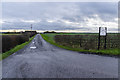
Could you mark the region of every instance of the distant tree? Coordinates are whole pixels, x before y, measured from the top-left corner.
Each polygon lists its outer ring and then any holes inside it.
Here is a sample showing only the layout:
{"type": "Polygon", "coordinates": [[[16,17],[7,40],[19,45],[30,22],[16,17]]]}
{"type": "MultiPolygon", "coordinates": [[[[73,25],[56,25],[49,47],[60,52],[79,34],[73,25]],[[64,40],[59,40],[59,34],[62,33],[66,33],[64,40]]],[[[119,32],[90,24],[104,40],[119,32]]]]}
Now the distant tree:
{"type": "Polygon", "coordinates": [[[54,31],[46,31],[43,33],[57,33],[54,31]]]}

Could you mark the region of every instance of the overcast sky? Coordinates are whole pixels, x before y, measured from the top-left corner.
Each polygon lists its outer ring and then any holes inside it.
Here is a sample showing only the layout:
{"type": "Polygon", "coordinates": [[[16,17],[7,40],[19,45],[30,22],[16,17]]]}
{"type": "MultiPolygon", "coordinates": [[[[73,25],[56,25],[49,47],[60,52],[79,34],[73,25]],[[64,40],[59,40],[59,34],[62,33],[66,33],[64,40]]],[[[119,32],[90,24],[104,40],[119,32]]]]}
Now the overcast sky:
{"type": "Polygon", "coordinates": [[[33,29],[36,30],[76,30],[93,32],[99,29],[97,28],[100,27],[108,27],[108,30],[111,31],[117,31],[118,29],[118,3],[116,2],[6,2],[2,4],[2,20],[0,20],[0,23],[2,23],[2,28],[3,30],[16,29],[30,29],[30,25],[33,24],[33,29]]]}

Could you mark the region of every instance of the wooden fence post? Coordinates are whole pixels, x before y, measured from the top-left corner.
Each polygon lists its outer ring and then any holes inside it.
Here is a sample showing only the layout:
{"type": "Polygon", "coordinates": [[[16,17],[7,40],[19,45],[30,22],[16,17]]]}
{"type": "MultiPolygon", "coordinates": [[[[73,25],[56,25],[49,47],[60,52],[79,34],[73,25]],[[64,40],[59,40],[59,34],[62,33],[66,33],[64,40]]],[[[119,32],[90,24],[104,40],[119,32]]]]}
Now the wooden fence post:
{"type": "MultiPolygon", "coordinates": [[[[106,31],[105,40],[104,49],[106,49],[106,45],[107,37],[107,33],[106,31]]],[[[107,32],[107,28],[105,28],[106,30],[107,32]]]]}
{"type": "Polygon", "coordinates": [[[98,51],[100,47],[100,31],[101,27],[99,27],[99,31],[98,42],[98,51]]]}

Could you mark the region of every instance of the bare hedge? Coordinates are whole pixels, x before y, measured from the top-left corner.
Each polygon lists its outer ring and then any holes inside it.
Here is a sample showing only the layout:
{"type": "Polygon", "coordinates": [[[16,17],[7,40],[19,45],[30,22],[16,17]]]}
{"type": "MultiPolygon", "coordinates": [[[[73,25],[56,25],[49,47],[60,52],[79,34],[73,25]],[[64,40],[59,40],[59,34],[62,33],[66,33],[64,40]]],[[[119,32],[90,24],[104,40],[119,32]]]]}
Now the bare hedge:
{"type": "Polygon", "coordinates": [[[0,50],[0,54],[2,52],[3,53],[13,48],[18,45],[23,43],[30,40],[28,39],[33,36],[38,32],[34,31],[30,32],[32,31],[27,31],[25,32],[21,33],[23,34],[17,33],[7,33],[8,35],[4,35],[0,35],[0,38],[3,38],[1,39],[0,40],[2,43],[2,49],[0,50]],[[10,35],[8,34],[13,34],[13,35],[10,35]],[[16,34],[17,34],[19,35],[14,35],[16,34]]]}
{"type": "MultiPolygon", "coordinates": [[[[83,49],[87,50],[92,49],[97,49],[98,47],[98,35],[56,35],[54,39],[55,39],[55,42],[61,45],[65,46],[69,46],[70,47],[83,49]]],[[[113,35],[109,34],[107,37],[107,41],[106,46],[107,44],[107,49],[120,48],[119,42],[120,40],[120,37],[119,39],[120,35],[113,35]]],[[[101,37],[100,48],[100,49],[104,49],[104,45],[105,41],[104,43],[104,37],[101,37]]]]}
{"type": "Polygon", "coordinates": [[[13,48],[17,45],[21,44],[29,40],[29,36],[21,35],[2,35],[2,53],[3,53],[13,48]]]}

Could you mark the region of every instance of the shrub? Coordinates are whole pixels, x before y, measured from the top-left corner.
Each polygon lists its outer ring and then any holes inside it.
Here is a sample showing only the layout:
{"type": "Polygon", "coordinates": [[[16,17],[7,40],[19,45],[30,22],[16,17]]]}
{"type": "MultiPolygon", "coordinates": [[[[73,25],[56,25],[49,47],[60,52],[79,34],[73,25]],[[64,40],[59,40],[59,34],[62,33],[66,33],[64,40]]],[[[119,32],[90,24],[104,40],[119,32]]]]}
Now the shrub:
{"type": "Polygon", "coordinates": [[[13,48],[17,45],[21,44],[29,40],[29,37],[24,35],[2,35],[2,53],[3,53],[13,48]]]}
{"type": "MultiPolygon", "coordinates": [[[[60,44],[61,45],[70,47],[75,48],[79,48],[87,50],[92,49],[97,49],[98,47],[98,35],[56,35],[54,38],[56,43],[60,44]]],[[[108,34],[107,37],[107,44],[106,42],[107,49],[120,48],[119,42],[120,40],[120,37],[119,39],[120,35],[116,35],[108,34]]],[[[105,42],[105,38],[103,37],[101,37],[100,42],[101,40],[100,45],[100,49],[104,49],[105,42]]]]}

